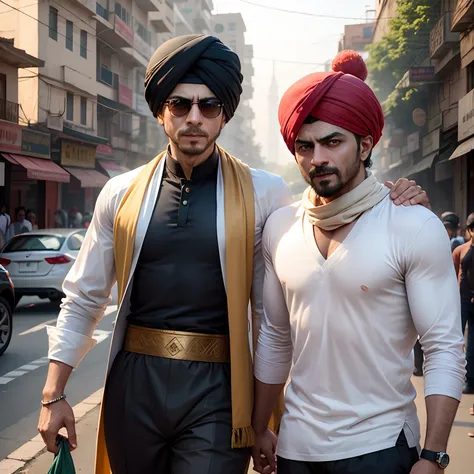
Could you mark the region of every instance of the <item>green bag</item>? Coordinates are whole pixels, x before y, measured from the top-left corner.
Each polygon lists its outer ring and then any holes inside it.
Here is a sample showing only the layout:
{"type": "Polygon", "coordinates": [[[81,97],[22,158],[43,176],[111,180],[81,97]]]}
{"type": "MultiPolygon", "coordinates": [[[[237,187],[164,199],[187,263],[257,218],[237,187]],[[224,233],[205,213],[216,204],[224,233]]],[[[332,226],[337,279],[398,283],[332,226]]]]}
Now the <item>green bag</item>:
{"type": "Polygon", "coordinates": [[[76,474],[76,473],[72,457],[70,452],[68,443],[67,439],[61,436],[62,437],[58,437],[58,443],[60,447],[58,454],[54,458],[53,462],[48,474],[76,474]]]}

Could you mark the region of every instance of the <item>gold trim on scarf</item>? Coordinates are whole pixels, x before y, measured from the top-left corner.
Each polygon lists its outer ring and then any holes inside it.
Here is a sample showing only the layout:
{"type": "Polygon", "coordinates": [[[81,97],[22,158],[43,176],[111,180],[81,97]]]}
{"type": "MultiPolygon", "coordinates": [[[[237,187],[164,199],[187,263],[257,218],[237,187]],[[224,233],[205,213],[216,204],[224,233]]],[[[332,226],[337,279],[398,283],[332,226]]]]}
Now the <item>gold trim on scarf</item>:
{"type": "MultiPolygon", "coordinates": [[[[249,167],[218,147],[224,187],[226,260],[226,285],[230,340],[232,416],[232,448],[251,447],[255,438],[251,423],[253,404],[253,372],[248,333],[248,305],[251,293],[255,230],[255,211],[253,182],[249,167]]],[[[114,223],[114,249],[116,273],[118,286],[119,306],[121,305],[130,276],[135,245],[136,231],[142,203],[160,161],[166,153],[165,151],[144,167],[132,182],[120,204],[114,223]]],[[[110,465],[103,430],[103,412],[101,412],[96,455],[96,474],[110,474],[110,465]]]]}

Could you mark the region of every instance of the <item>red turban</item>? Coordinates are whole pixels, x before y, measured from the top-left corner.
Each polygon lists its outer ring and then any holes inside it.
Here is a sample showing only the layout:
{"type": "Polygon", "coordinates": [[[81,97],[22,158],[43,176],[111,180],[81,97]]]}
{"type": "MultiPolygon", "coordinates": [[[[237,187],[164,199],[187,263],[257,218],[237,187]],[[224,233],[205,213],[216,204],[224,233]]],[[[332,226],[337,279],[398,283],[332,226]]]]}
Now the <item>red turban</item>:
{"type": "Polygon", "coordinates": [[[333,124],[360,136],[372,136],[375,146],[381,138],[384,122],[383,112],[380,104],[373,91],[364,81],[367,76],[367,69],[361,56],[353,51],[346,50],[338,54],[332,64],[333,72],[318,72],[306,76],[291,86],[285,93],[280,103],[278,113],[281,132],[284,140],[291,153],[295,153],[294,143],[301,127],[308,116],[312,116],[322,121],[333,124]]]}

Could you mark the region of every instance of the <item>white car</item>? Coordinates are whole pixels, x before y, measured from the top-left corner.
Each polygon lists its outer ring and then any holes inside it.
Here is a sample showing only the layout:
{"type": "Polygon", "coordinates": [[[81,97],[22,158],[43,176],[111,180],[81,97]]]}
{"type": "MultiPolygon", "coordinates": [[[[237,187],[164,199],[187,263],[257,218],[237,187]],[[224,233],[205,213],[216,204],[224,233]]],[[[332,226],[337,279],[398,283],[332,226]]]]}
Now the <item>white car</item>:
{"type": "Polygon", "coordinates": [[[7,243],[0,254],[0,264],[7,269],[15,288],[15,300],[17,304],[22,296],[28,295],[37,296],[41,298],[48,298],[52,301],[59,301],[64,295],[62,291],[63,281],[76,259],[86,233],[86,229],[44,229],[15,236],[7,243]]]}

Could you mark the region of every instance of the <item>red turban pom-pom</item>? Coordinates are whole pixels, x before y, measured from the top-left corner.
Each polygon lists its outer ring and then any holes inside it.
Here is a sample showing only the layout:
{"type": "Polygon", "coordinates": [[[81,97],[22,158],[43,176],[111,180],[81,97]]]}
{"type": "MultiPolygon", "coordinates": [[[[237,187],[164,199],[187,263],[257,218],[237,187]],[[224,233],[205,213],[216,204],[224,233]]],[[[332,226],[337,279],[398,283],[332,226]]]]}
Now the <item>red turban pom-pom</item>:
{"type": "Polygon", "coordinates": [[[335,72],[341,72],[345,74],[350,74],[357,77],[362,80],[365,81],[368,75],[368,71],[362,56],[358,53],[352,50],[343,50],[335,57],[332,63],[332,70],[335,72]]]}

